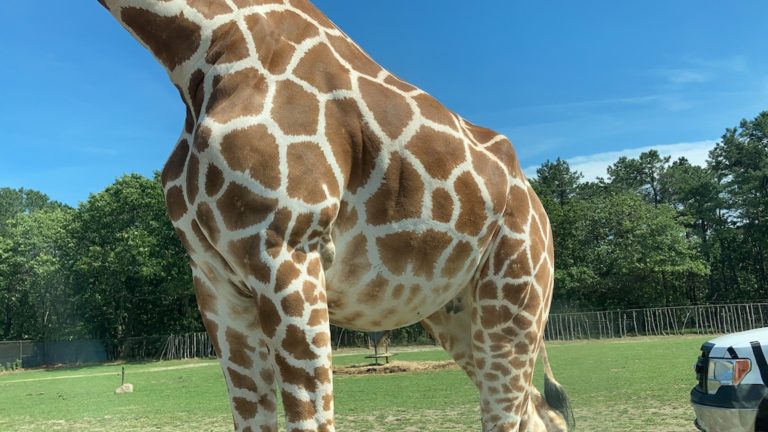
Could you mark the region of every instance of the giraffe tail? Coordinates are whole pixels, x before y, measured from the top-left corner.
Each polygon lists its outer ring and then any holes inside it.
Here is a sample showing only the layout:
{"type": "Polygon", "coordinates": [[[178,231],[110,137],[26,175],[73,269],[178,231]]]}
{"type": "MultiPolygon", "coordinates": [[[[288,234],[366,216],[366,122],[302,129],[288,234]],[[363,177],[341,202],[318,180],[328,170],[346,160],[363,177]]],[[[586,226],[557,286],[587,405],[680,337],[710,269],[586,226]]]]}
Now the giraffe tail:
{"type": "Polygon", "coordinates": [[[555,380],[548,357],[543,337],[540,352],[540,357],[544,370],[544,399],[550,407],[562,415],[567,425],[567,430],[571,432],[575,430],[575,420],[569,399],[563,387],[555,380]]]}

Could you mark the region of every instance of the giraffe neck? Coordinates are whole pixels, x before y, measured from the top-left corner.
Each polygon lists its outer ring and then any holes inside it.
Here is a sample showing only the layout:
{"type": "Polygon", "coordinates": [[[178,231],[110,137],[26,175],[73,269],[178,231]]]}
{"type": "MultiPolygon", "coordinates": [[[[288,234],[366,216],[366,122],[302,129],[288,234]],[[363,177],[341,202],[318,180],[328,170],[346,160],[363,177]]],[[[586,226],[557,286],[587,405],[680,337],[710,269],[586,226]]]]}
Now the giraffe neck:
{"type": "MultiPolygon", "coordinates": [[[[245,8],[263,8],[267,10],[274,0],[97,0],[162,64],[173,84],[181,91],[183,101],[190,107],[194,104],[192,93],[188,87],[193,73],[206,73],[219,63],[226,63],[233,54],[233,47],[255,50],[254,46],[246,47],[239,39],[242,34],[236,27],[248,25],[241,19],[245,8]]],[[[273,23],[266,18],[256,23],[258,32],[265,38],[279,39],[282,35],[279,23],[273,23]]],[[[258,44],[260,52],[243,54],[255,54],[261,59],[271,57],[270,44],[258,44]]]]}

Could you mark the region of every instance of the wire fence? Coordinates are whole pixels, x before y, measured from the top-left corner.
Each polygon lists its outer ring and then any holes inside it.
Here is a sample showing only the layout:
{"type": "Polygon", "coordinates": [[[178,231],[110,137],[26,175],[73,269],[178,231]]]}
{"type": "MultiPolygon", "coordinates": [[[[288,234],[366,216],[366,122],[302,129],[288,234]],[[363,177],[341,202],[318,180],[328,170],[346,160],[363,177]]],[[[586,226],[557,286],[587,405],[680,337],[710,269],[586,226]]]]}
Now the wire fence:
{"type": "MultiPolygon", "coordinates": [[[[571,340],[621,338],[636,336],[660,336],[694,334],[716,334],[729,333],[765,327],[768,316],[768,303],[744,303],[740,304],[707,305],[592,312],[550,314],[544,337],[548,340],[571,340]]],[[[0,371],[20,367],[29,368],[47,365],[99,363],[111,360],[166,360],[216,357],[216,352],[206,332],[161,336],[136,337],[119,340],[29,341],[0,341],[0,371]]],[[[382,343],[397,346],[436,344],[435,340],[419,324],[387,332],[382,343]]],[[[350,330],[332,326],[331,333],[334,348],[359,347],[374,347],[369,333],[350,330]]]]}
{"type": "Polygon", "coordinates": [[[765,327],[768,316],[768,303],[745,303],[739,304],[704,305],[594,312],[551,314],[545,333],[546,340],[566,340],[620,338],[631,336],[657,336],[695,334],[713,334],[730,333],[765,327]]]}
{"type": "Polygon", "coordinates": [[[106,348],[103,340],[75,340],[71,341],[0,341],[0,370],[13,369],[20,367],[28,368],[46,365],[65,364],[100,363],[108,360],[106,348]]]}

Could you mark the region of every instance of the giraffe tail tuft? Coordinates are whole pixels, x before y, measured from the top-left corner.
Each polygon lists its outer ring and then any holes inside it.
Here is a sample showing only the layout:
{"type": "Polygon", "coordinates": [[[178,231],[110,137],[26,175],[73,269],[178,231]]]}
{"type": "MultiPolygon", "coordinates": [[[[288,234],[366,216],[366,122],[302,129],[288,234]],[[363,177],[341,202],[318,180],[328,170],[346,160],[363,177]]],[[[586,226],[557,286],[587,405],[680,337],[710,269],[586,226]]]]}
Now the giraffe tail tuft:
{"type": "Polygon", "coordinates": [[[567,430],[571,432],[575,431],[575,420],[569,399],[564,389],[554,378],[548,358],[545,346],[542,340],[540,356],[544,369],[544,399],[551,408],[559,412],[563,417],[567,425],[567,430]]]}

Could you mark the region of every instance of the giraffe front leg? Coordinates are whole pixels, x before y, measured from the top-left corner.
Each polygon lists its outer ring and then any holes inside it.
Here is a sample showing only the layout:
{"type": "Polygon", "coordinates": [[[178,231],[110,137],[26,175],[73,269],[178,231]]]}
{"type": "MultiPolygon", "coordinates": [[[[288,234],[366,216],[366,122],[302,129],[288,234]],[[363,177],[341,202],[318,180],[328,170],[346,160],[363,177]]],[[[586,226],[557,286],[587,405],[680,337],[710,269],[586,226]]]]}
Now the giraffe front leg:
{"type": "Polygon", "coordinates": [[[290,432],[311,431],[331,432],[335,430],[334,423],[330,328],[324,278],[320,255],[314,252],[308,254],[300,251],[282,252],[276,262],[276,283],[273,291],[259,295],[259,311],[264,331],[270,339],[270,346],[281,391],[286,420],[286,430],[290,432]]]}
{"type": "Polygon", "coordinates": [[[275,380],[267,338],[261,328],[257,313],[257,305],[253,298],[245,296],[239,288],[228,282],[214,270],[203,271],[200,267],[193,266],[194,285],[203,321],[217,354],[227,384],[235,431],[277,432],[277,408],[275,380]]]}

